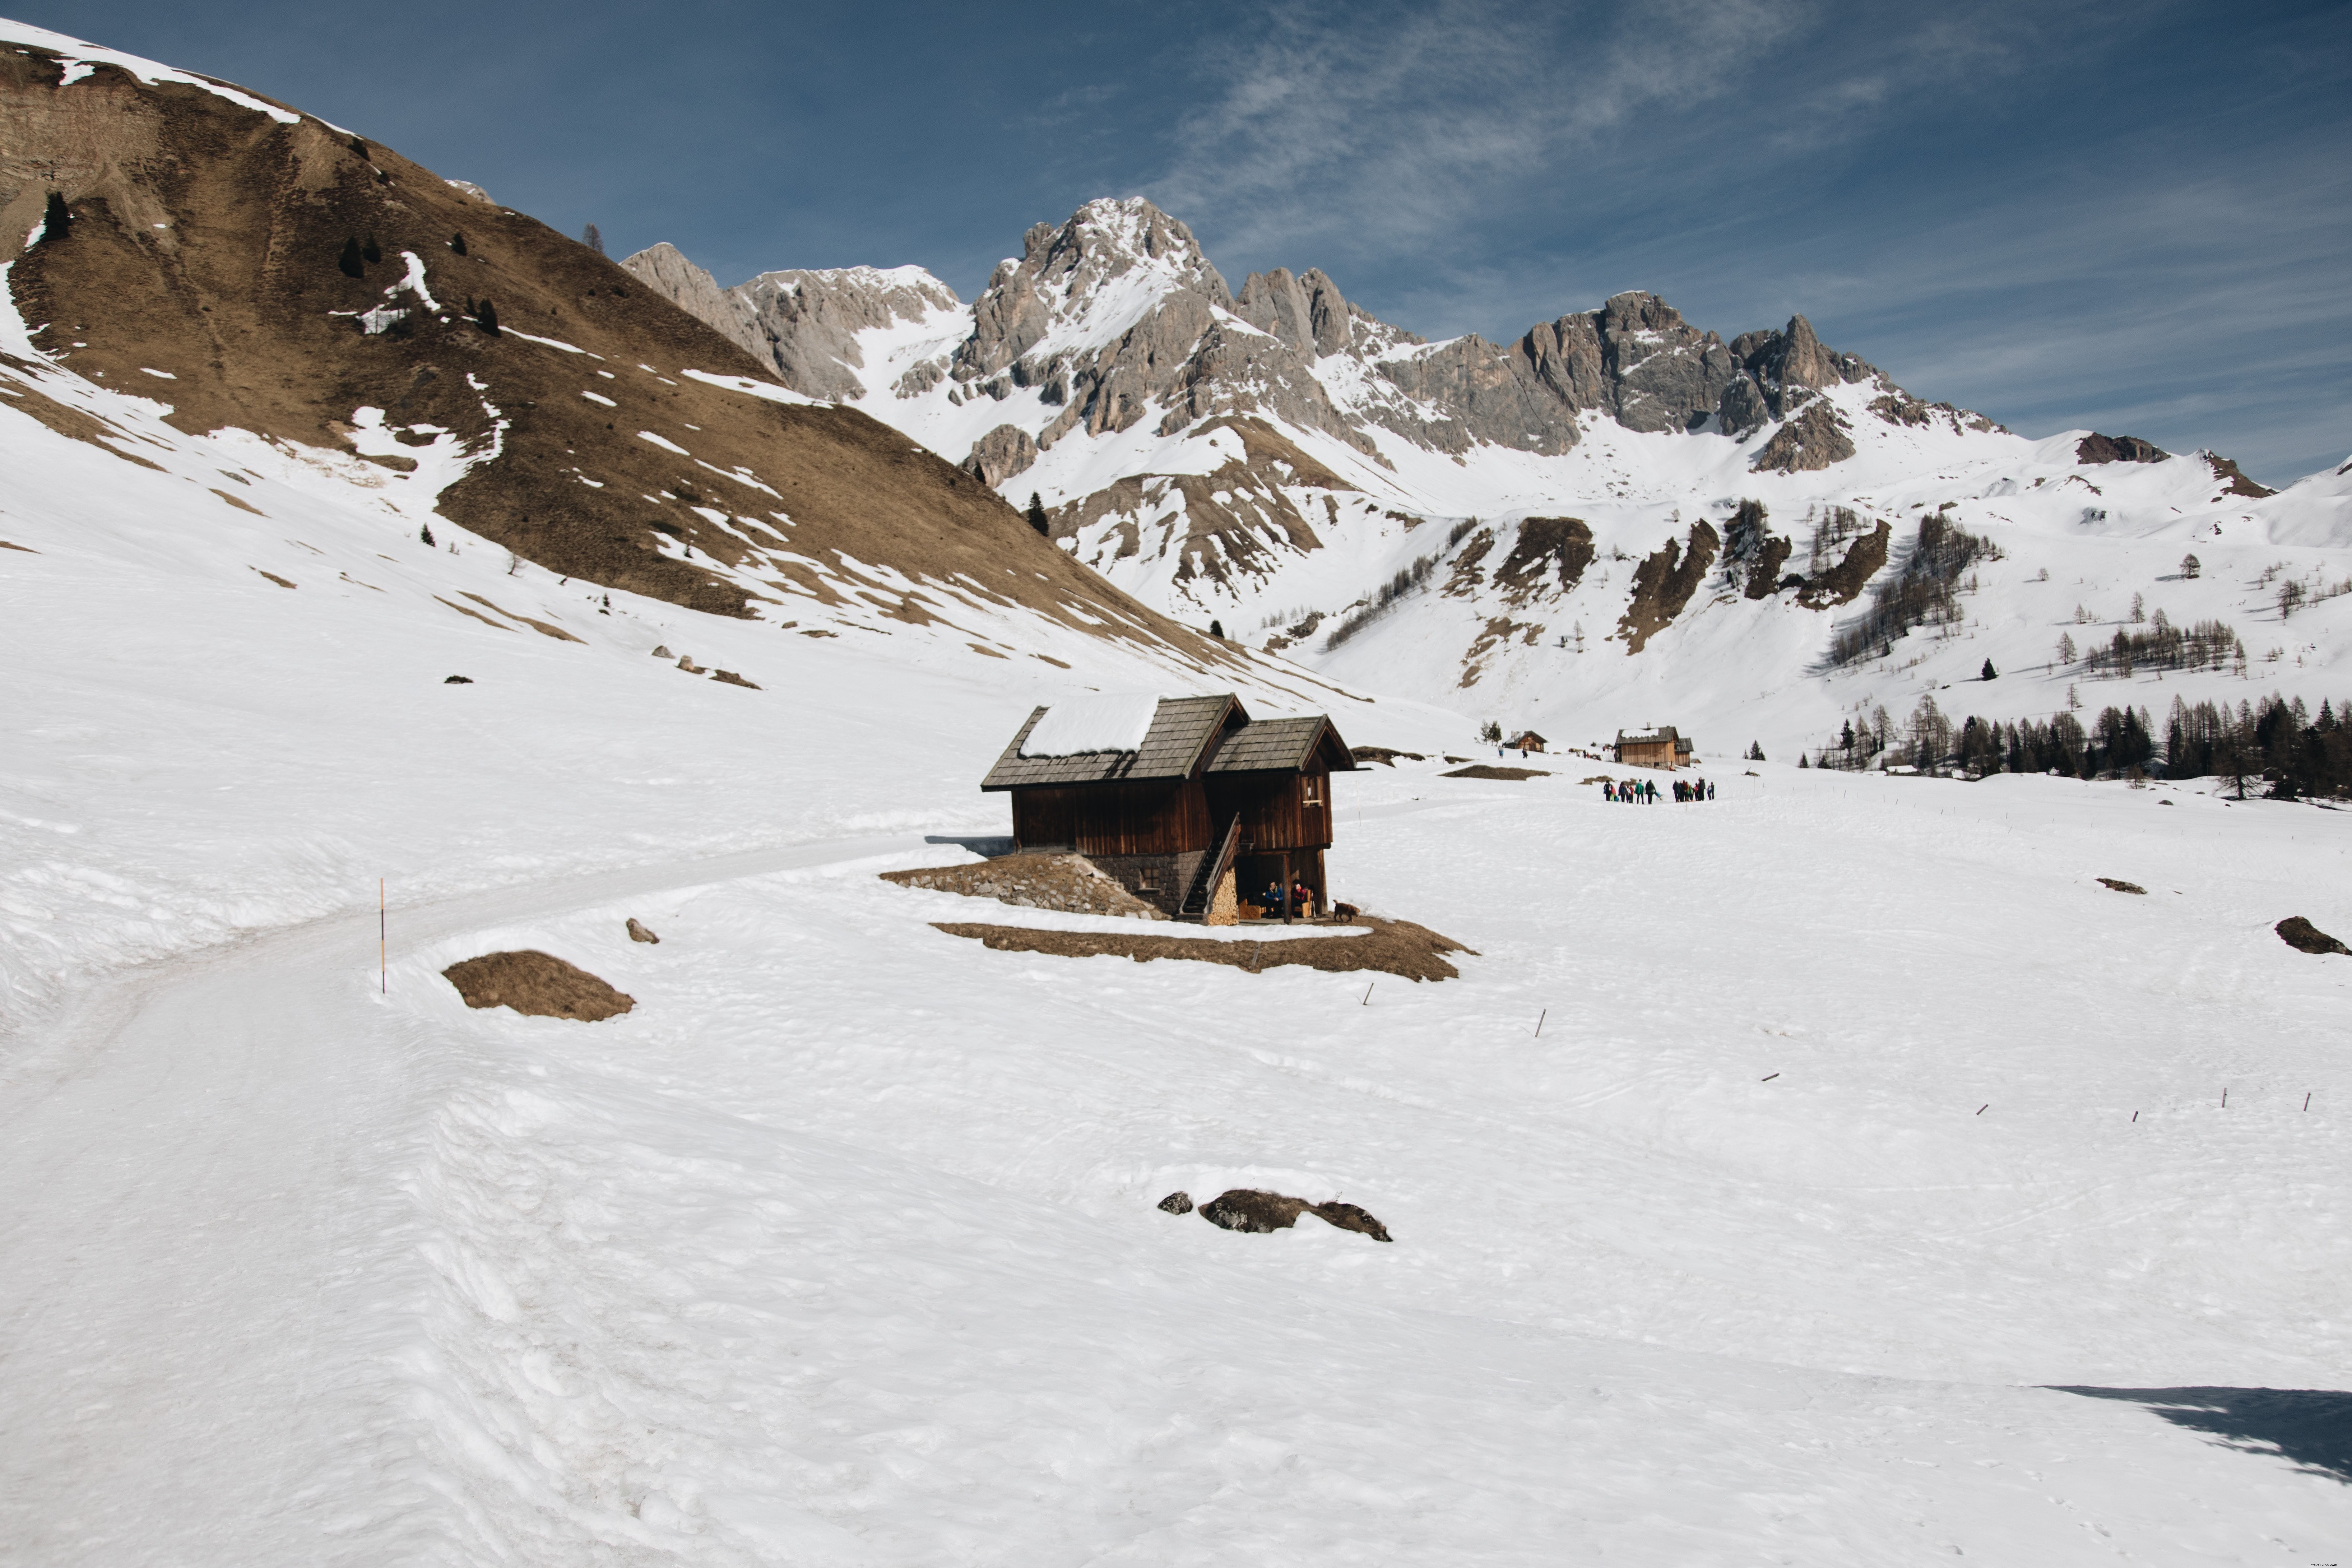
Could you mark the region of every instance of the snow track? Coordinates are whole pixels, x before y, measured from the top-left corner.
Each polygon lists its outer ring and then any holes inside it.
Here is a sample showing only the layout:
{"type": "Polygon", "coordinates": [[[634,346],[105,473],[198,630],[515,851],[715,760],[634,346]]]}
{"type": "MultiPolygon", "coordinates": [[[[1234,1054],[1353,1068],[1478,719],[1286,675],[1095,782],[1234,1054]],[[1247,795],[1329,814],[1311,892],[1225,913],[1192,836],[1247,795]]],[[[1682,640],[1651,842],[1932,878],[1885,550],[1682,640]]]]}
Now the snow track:
{"type": "MultiPolygon", "coordinates": [[[[383,1005],[374,986],[375,915],[334,916],[126,973],[17,1041],[0,1070],[0,1188],[15,1195],[0,1216],[0,1559],[54,1564],[383,1563],[393,1542],[441,1531],[417,1507],[433,1490],[416,1458],[426,1406],[394,1369],[415,1355],[415,1311],[430,1287],[415,1185],[440,1104],[463,1092],[467,1074],[406,1011],[383,1005]]],[[[906,849],[920,840],[898,835],[562,879],[396,912],[401,985],[441,984],[413,954],[478,928],[709,881],[906,849]]]]}
{"type": "MultiPolygon", "coordinates": [[[[2084,1395],[2015,1384],[2020,1366],[2296,1374],[2279,1336],[2295,1307],[2248,1324],[2249,1287],[2213,1274],[2183,1298],[2183,1236],[2259,1206],[2284,1171],[2333,1191],[2313,1157],[2256,1153],[2266,1119],[2208,1131],[2175,1108],[2127,1180],[2071,1113],[2004,1107],[2005,1131],[1913,1101],[1945,1090],[1902,1042],[1913,1024],[1874,990],[1880,1045],[1822,1037],[1812,960],[1689,980],[1687,998],[1643,1001],[1643,942],[1589,918],[1629,876],[1685,879],[1741,841],[1925,843],[1937,876],[2009,876],[2049,849],[2003,811],[2026,807],[2131,865],[2189,864],[2167,840],[2095,826],[2093,795],[1775,778],[1701,811],[1601,808],[1560,780],[1498,788],[1428,775],[1360,777],[1347,823],[1382,889],[1420,889],[1443,930],[1478,921],[1488,947],[1459,984],[1383,987],[1367,1009],[1351,977],[995,954],[925,931],[950,899],[879,884],[875,868],[953,855],[911,834],[843,840],[542,882],[395,912],[390,997],[375,993],[371,919],[348,913],[121,976],[23,1039],[0,1082],[5,1339],[0,1342],[0,1561],[48,1564],[1559,1563],[1564,1554],[1641,1563],[2301,1562],[2352,1527],[2339,1394],[2084,1395]],[[520,944],[562,952],[640,997],[636,1014],[595,1026],[467,1010],[435,973],[457,956],[520,944]],[[1491,911],[1440,874],[1475,818],[1580,845],[1584,879],[1565,907],[1491,911]],[[1226,1181],[1361,1198],[1400,1232],[1393,1247],[1320,1226],[1250,1238],[1156,1213],[1148,1200],[1181,1180],[1204,1197],[1226,1181]],[[1499,1020],[1532,987],[1578,999],[1538,1048],[1499,1020]],[[1766,1102],[1724,1071],[1766,1052],[1801,1070],[1766,1102]],[[2089,1279],[2119,1267],[2146,1278],[2105,1301],[2089,1279]],[[666,937],[649,949],[619,933],[632,911],[666,937]],[[1576,928],[1581,962],[1546,946],[1576,928]]],[[[1962,987],[2059,927],[2040,925],[2004,949],[1976,916],[1908,932],[1874,885],[1851,930],[1858,976],[1925,942],[1962,987]]],[[[2206,916],[2119,900],[2158,971],[2206,916]]],[[[2293,847],[2295,816],[2231,816],[2260,879],[2293,847]]],[[[2227,978],[2186,980],[2171,1005],[2202,1014],[2227,978]]],[[[2053,1060],[2043,1100],[2080,1093],[2072,1058],[2053,1060]]],[[[1729,892],[1717,918],[1748,931],[1748,896],[1729,892]]]]}

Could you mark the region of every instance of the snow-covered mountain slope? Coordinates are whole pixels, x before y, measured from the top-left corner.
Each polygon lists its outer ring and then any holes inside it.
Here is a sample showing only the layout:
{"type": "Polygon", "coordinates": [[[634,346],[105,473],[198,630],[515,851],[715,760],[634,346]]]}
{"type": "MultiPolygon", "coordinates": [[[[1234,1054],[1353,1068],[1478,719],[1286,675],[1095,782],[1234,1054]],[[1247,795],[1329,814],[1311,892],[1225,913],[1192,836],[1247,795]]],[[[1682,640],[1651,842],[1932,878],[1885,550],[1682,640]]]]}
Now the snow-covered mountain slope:
{"type": "MultiPolygon", "coordinates": [[[[1456,982],[993,952],[932,921],[1053,922],[1034,911],[883,884],[877,870],[956,861],[1006,818],[974,785],[1031,704],[1097,689],[1190,689],[1223,675],[1016,606],[966,605],[960,630],[813,604],[797,628],[570,584],[432,514],[429,482],[233,433],[188,437],[136,400],[36,366],[6,384],[109,425],[146,468],[0,406],[0,608],[12,676],[0,700],[0,1555],[56,1568],[419,1563],[1154,1561],[1736,1560],[2267,1563],[2352,1531],[2342,1387],[2344,972],[2271,933],[2288,912],[2352,933],[2342,813],[2041,778],[1878,784],[1757,763],[1705,808],[1610,807],[1571,771],[1515,784],[1443,778],[1437,759],[1340,776],[1337,890],[1468,942],[1456,982]],[[439,972],[480,952],[553,952],[619,985],[635,1009],[596,1026],[465,1008],[439,972]],[[1324,1227],[1236,1236],[1153,1206],[1244,1184],[1359,1203],[1389,1226],[1391,1246],[1324,1227]],[[377,878],[389,885],[388,964],[378,971],[377,878]]],[[[1431,751],[1459,731],[1453,714],[1293,688],[1272,665],[1253,705],[1334,707],[1352,741],[1431,751]]]]}
{"type": "MultiPolygon", "coordinates": [[[[0,51],[0,109],[11,132],[0,165],[0,267],[6,268],[12,364],[67,367],[79,382],[160,399],[163,424],[185,437],[238,429],[262,441],[352,457],[436,495],[433,511],[558,574],[716,613],[793,619],[795,601],[839,604],[838,580],[909,625],[943,612],[961,595],[1035,609],[1105,636],[1180,645],[1213,664],[1231,652],[1164,620],[1039,541],[998,497],[883,423],[786,389],[743,351],[599,255],[367,141],[295,111],[20,27],[21,47],[0,51]]],[[[62,412],[52,427],[104,443],[105,430],[62,412]]],[[[54,398],[19,388],[19,405],[44,418],[54,398]]],[[[886,279],[866,279],[856,299],[890,298],[886,279]]],[[[839,324],[813,306],[803,323],[839,324]]]]}
{"type": "Polygon", "coordinates": [[[1677,721],[1712,745],[1820,745],[1853,712],[1894,711],[1992,666],[2033,678],[1940,700],[2007,719],[2064,708],[2069,686],[2091,707],[2278,690],[2340,699],[2352,598],[2324,596],[2352,577],[2352,516],[2341,469],[2271,494],[2212,453],[2179,456],[2085,430],[2033,439],[1907,393],[1858,357],[1823,347],[1804,318],[1726,341],[1639,292],[1539,326],[1507,348],[1467,338],[1430,345],[1349,305],[1321,272],[1255,274],[1233,294],[1182,225],[1132,199],[1090,203],[1061,226],[1038,225],[970,310],[950,310],[929,279],[921,311],[863,331],[866,369],[842,395],[964,463],[1014,500],[1039,493],[1066,549],[1143,601],[1349,679],[1583,741],[1645,721],[1677,721]],[[2055,651],[2129,630],[2133,595],[2178,624],[2220,618],[2248,650],[2245,677],[2084,681],[2055,651]],[[1833,647],[1904,575],[1928,516],[1987,542],[1990,551],[1951,591],[1935,627],[1885,637],[1883,657],[1832,658],[1833,647]],[[2306,585],[2306,605],[2287,625],[2275,596],[2288,580],[2306,585]]]}
{"type": "MultiPolygon", "coordinates": [[[[436,340],[432,415],[335,337],[260,375],[266,321],[206,356],[158,364],[97,315],[0,321],[0,1562],[54,1568],[1342,1563],[2259,1563],[2326,1562],[2352,1531],[2346,1409],[2346,959],[2293,951],[2272,930],[2288,913],[2352,936],[2343,812],[2069,780],[1875,781],[1752,763],[1701,808],[1608,806],[1577,766],[1516,783],[1443,776],[1465,711],[1331,687],[1307,668],[1172,635],[1026,531],[988,532],[1007,510],[855,412],[730,426],[688,399],[761,382],[698,326],[618,315],[609,268],[545,285],[600,364],[538,342],[436,340]],[[1431,753],[1336,778],[1335,891],[1466,942],[1455,980],[992,951],[938,923],[1076,921],[881,882],[877,870],[962,862],[1008,819],[975,785],[1032,706],[1096,691],[1223,690],[1262,711],[1330,711],[1350,742],[1431,753]],[[530,449],[513,496],[641,473],[551,397],[641,406],[666,479],[810,486],[782,510],[830,547],[720,546],[778,502],[715,503],[626,587],[508,550],[522,514],[462,500],[483,469],[530,449]],[[596,1025],[464,1006],[443,970],[512,948],[557,953],[618,985],[635,1008],[596,1025]],[[1393,1243],[1322,1226],[1241,1236],[1155,1206],[1241,1184],[1363,1205],[1393,1243]],[[637,382],[609,348],[658,328],[681,349],[637,382]],[[989,569],[922,576],[923,519],[989,569]],[[871,526],[809,474],[879,487],[871,526]],[[740,595],[749,615],[692,608],[698,584],[740,595]],[[248,388],[258,425],[211,417],[248,388]]],[[[1177,476],[1265,468],[1322,536],[1444,554],[1412,601],[1329,661],[1473,602],[1605,573],[1632,580],[1594,526],[1408,528],[1321,475],[1408,486],[1472,468],[1247,416],[1215,416],[1177,476]]],[[[1708,514],[1743,570],[1710,626],[1844,593],[1875,529],[1832,519],[1819,562],[1779,491],[1766,530],[1708,514]]],[[[15,30],[56,84],[138,125],[131,79],[219,101],[255,147],[299,127],[197,78],[15,30]]],[[[1514,453],[1536,487],[1566,460],[1618,474],[1655,436],[1595,417],[1566,453],[1514,453]]],[[[2179,460],[2081,471],[2145,511],[2206,483],[2179,460]]],[[[2263,513],[2182,542],[2043,519],[2053,542],[2216,554],[2263,513]]],[[[2003,506],[2076,506],[2075,463],[2057,452],[2003,506]]],[[[1617,662],[1635,669],[1703,626],[1687,605],[1617,662]]],[[[106,232],[116,196],[78,197],[68,243],[106,232]]],[[[46,232],[16,267],[77,287],[46,232]]],[[[2338,475],[2303,498],[2317,529],[2345,495],[2338,475]]],[[[1057,439],[1049,462],[1152,434],[1057,439]]],[[[1266,541],[1276,570],[1338,553],[1266,541]]]]}

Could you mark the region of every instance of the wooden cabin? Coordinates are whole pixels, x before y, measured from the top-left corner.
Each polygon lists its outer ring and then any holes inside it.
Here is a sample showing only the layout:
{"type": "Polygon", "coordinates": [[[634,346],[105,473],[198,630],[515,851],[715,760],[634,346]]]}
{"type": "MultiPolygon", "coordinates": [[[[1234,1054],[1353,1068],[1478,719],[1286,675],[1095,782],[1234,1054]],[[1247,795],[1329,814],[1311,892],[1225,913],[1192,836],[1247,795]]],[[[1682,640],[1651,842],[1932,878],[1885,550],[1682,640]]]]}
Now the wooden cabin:
{"type": "Polygon", "coordinates": [[[1330,909],[1324,855],[1334,838],[1330,773],[1357,769],[1349,750],[1326,716],[1255,720],[1229,695],[1159,699],[1139,740],[1129,749],[1031,756],[1023,750],[1051,710],[1036,708],[983,780],[982,790],[1011,794],[1013,839],[1022,850],[1073,849],[1171,918],[1234,924],[1267,886],[1308,889],[1307,907],[1259,908],[1262,918],[1311,918],[1330,909]]]}
{"type": "Polygon", "coordinates": [[[1619,764],[1672,771],[1690,764],[1694,750],[1693,742],[1670,724],[1632,733],[1619,731],[1614,744],[1614,759],[1619,764]]]}
{"type": "Polygon", "coordinates": [[[1508,749],[1517,750],[1524,752],[1545,752],[1548,742],[1539,734],[1530,730],[1522,732],[1506,743],[1508,749]]]}

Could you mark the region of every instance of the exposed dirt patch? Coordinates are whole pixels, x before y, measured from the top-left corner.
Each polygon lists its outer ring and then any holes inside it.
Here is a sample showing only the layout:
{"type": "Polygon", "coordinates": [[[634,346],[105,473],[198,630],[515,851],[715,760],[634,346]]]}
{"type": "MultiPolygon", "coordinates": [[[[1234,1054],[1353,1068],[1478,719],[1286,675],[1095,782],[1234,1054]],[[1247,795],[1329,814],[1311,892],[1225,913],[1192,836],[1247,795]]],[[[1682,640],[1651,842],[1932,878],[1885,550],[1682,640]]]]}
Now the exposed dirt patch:
{"type": "Polygon", "coordinates": [[[1545,628],[1539,622],[1518,623],[1507,616],[1488,618],[1482,626],[1479,634],[1465,651],[1464,671],[1458,682],[1458,688],[1470,689],[1484,673],[1484,662],[1489,655],[1507,646],[1514,637],[1519,637],[1523,646],[1532,647],[1538,646],[1545,628]]]}
{"type": "Polygon", "coordinates": [[[551,624],[505,610],[482,595],[467,592],[461,595],[510,619],[530,626],[542,635],[560,640],[582,643],[583,639],[551,624]]]}
{"type": "Polygon", "coordinates": [[[1549,771],[1509,766],[1499,766],[1481,763],[1457,769],[1441,774],[1441,777],[1520,781],[1535,777],[1551,776],[1549,771]]]}
{"type": "Polygon", "coordinates": [[[1881,519],[1871,533],[1853,541],[1843,560],[1835,566],[1805,582],[1798,595],[1800,605],[1815,609],[1835,607],[1850,603],[1861,594],[1872,577],[1886,564],[1891,543],[1892,531],[1890,522],[1881,519]]]}
{"type": "Polygon", "coordinates": [[[625,921],[625,930],[631,940],[640,943],[658,944],[661,939],[648,928],[632,916],[625,921]]]}
{"type": "Polygon", "coordinates": [[[1548,576],[1555,577],[1561,592],[1574,588],[1595,556],[1590,526],[1576,518],[1528,518],[1521,521],[1514,545],[1496,573],[1496,582],[1510,594],[1509,603],[1516,607],[1543,586],[1548,576]]]}
{"type": "Polygon", "coordinates": [[[209,492],[231,506],[257,516],[268,516],[264,512],[246,500],[231,493],[215,488],[209,492]]]}
{"type": "Polygon", "coordinates": [[[1381,1243],[1393,1240],[1383,1225],[1358,1205],[1337,1202],[1312,1204],[1299,1198],[1257,1189],[1231,1189],[1197,1209],[1202,1217],[1223,1229],[1250,1234],[1270,1234],[1278,1229],[1293,1227],[1301,1214],[1312,1214],[1339,1228],[1365,1235],[1381,1243]]]}
{"type": "Polygon", "coordinates": [[[2095,879],[2107,889],[2119,892],[2138,895],[2145,895],[2147,889],[2131,882],[2111,878],[2100,877],[2095,879]]]}
{"type": "Polygon", "coordinates": [[[1163,920],[1163,911],[1138,898],[1083,856],[1073,853],[1041,854],[1026,853],[1002,857],[975,865],[885,872],[880,879],[896,884],[996,900],[1012,905],[1080,913],[1163,920]]]}
{"type": "Polygon", "coordinates": [[[2274,490],[2261,484],[2243,473],[2234,460],[2209,452],[2205,454],[2208,464],[2216,478],[2225,481],[2221,493],[2260,499],[2276,494],[2274,490]]]}
{"type": "Polygon", "coordinates": [[[1679,542],[1671,540],[1638,564],[1629,605],[1618,629],[1625,636],[1628,656],[1640,652],[1649,637],[1666,626],[1687,604],[1704,580],[1720,548],[1720,539],[1713,528],[1703,521],[1693,525],[1686,553],[1679,542]]]}
{"type": "Polygon", "coordinates": [[[1376,746],[1359,746],[1351,749],[1351,754],[1354,760],[1360,763],[1368,761],[1392,767],[1399,757],[1417,762],[1426,760],[1424,754],[1376,746]]]}
{"type": "Polygon", "coordinates": [[[1257,972],[1290,964],[1334,973],[1382,972],[1419,981],[1459,978],[1459,972],[1441,955],[1451,952],[1476,954],[1475,951],[1415,924],[1364,917],[1349,923],[1372,927],[1370,934],[1349,937],[1308,938],[1264,942],[1121,933],[1071,932],[975,923],[939,922],[934,927],[950,935],[976,939],[997,951],[1042,952],[1067,956],[1118,955],[1143,962],[1168,957],[1219,963],[1257,972]]]}
{"type": "Polygon", "coordinates": [[[30,553],[37,553],[41,552],[30,548],[14,543],[4,540],[0,540],[0,549],[7,549],[30,553]]]}
{"type": "Polygon", "coordinates": [[[2164,461],[2169,455],[2152,443],[2137,437],[2113,437],[2095,432],[2078,442],[2074,459],[2078,465],[2094,466],[2120,462],[2151,463],[2164,461]]]}
{"type": "Polygon", "coordinates": [[[1742,500],[1725,531],[1724,557],[1727,573],[1737,576],[1745,568],[1744,596],[1750,600],[1763,599],[1784,585],[1780,573],[1794,547],[1791,541],[1771,533],[1768,525],[1769,511],[1760,500],[1742,500]]]}
{"type": "Polygon", "coordinates": [[[595,976],[562,960],[534,949],[489,953],[454,964],[442,973],[473,1008],[506,1006],[520,1014],[596,1021],[632,1011],[635,1001],[595,976]]]}
{"type": "Polygon", "coordinates": [[[254,568],[257,574],[271,583],[287,589],[295,589],[298,585],[292,582],[269,572],[257,568],[254,568]]]}
{"type": "Polygon", "coordinates": [[[2296,916],[2282,921],[2274,928],[2281,939],[2289,945],[2307,953],[2352,955],[2352,950],[2336,939],[2318,930],[2306,918],[2296,916]]]}

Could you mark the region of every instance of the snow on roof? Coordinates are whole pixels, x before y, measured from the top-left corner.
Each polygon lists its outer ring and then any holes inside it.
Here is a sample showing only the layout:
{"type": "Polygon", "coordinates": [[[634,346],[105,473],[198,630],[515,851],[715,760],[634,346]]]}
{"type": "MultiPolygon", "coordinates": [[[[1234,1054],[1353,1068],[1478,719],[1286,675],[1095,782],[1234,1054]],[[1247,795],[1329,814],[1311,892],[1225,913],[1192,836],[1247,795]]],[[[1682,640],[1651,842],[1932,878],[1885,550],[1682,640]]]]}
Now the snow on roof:
{"type": "Polygon", "coordinates": [[[1023,757],[1059,757],[1097,752],[1121,752],[1138,751],[1150,729],[1161,699],[1151,693],[1107,693],[1064,700],[1050,707],[1032,730],[1019,751],[1023,757]]]}

